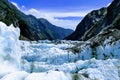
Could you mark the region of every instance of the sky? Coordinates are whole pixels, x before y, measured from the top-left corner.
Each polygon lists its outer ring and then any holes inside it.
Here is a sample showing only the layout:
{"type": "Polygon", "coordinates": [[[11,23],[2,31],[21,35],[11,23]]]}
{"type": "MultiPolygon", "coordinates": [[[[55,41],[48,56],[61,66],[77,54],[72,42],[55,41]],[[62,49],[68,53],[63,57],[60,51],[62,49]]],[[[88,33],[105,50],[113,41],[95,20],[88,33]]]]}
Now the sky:
{"type": "Polygon", "coordinates": [[[107,7],[113,0],[8,0],[12,3],[20,10],[26,14],[28,15],[31,14],[37,17],[38,18],[44,18],[51,22],[52,24],[65,28],[67,28],[75,30],[76,26],[78,25],[85,15],[93,10],[95,10],[103,7],[107,7]]]}

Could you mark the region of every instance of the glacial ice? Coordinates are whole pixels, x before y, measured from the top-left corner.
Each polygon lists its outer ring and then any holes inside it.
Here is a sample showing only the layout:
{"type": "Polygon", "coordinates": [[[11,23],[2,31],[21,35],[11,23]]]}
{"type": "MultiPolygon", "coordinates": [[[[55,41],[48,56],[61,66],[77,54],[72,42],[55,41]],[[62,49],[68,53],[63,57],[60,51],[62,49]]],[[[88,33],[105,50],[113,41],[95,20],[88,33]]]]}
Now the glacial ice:
{"type": "Polygon", "coordinates": [[[0,77],[1,77],[9,73],[17,71],[19,66],[20,60],[20,54],[19,50],[20,52],[20,47],[17,46],[20,46],[19,37],[20,32],[19,28],[14,28],[13,25],[8,26],[7,27],[4,23],[0,22],[0,77]]]}
{"type": "Polygon", "coordinates": [[[73,47],[74,45],[79,43],[79,41],[64,41],[57,42],[46,40],[41,40],[37,42],[35,41],[30,41],[32,42],[27,41],[23,41],[19,40],[20,32],[19,28],[14,28],[14,25],[6,26],[4,23],[0,22],[0,80],[120,80],[120,59],[119,61],[120,56],[119,51],[120,53],[120,41],[117,41],[110,44],[107,44],[99,46],[94,49],[92,49],[89,45],[87,46],[82,47],[80,52],[76,54],[72,52],[67,50],[67,48],[73,47]],[[98,55],[93,55],[93,50],[98,55]]]}

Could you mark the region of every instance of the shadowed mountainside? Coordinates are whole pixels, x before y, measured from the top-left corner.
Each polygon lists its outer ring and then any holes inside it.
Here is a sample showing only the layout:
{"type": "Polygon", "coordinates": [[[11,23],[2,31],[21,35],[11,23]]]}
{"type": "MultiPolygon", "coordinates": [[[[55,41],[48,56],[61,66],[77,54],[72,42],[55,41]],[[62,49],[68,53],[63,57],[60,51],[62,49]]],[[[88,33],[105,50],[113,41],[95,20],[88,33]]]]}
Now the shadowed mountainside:
{"type": "Polygon", "coordinates": [[[0,21],[2,21],[6,24],[8,25],[12,24],[17,27],[18,25],[19,29],[20,27],[21,33],[20,39],[27,40],[34,40],[47,39],[51,40],[56,39],[62,39],[73,32],[74,31],[70,29],[66,29],[59,27],[58,27],[54,25],[53,25],[46,20],[44,19],[38,19],[31,15],[26,15],[20,11],[12,4],[7,0],[0,0],[0,21]]]}
{"type": "Polygon", "coordinates": [[[85,41],[93,37],[98,34],[101,30],[105,28],[114,29],[120,29],[120,0],[114,0],[111,4],[111,5],[106,8],[102,8],[98,10],[93,11],[87,15],[86,16],[79,24],[76,29],[75,32],[74,32],[70,35],[65,38],[65,39],[70,40],[83,40],[85,41]]]}

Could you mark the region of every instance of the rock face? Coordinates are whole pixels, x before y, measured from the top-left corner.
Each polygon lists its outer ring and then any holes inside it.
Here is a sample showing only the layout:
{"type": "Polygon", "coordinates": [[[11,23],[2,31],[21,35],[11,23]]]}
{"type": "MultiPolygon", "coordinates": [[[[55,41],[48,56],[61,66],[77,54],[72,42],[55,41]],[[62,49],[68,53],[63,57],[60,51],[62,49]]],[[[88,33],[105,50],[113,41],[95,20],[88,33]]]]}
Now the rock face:
{"type": "Polygon", "coordinates": [[[93,12],[95,13],[95,11],[92,12],[88,14],[80,23],[77,27],[75,31],[76,32],[73,32],[70,36],[66,37],[66,39],[73,40],[83,40],[85,41],[98,34],[101,30],[105,28],[109,28],[114,29],[112,28],[119,29],[120,29],[120,0],[114,0],[109,7],[105,8],[107,9],[103,8],[101,9],[96,11],[97,14],[92,14],[93,12]],[[92,17],[89,17],[89,16],[91,13],[92,17]],[[98,18],[98,16],[99,12],[100,14],[98,18]],[[86,18],[86,17],[88,17],[87,21],[86,18]]]}
{"type": "Polygon", "coordinates": [[[26,15],[20,11],[13,5],[7,0],[0,0],[0,21],[2,21],[6,24],[9,25],[13,23],[15,27],[16,26],[20,26],[19,27],[21,31],[21,34],[20,39],[34,40],[47,39],[53,40],[54,39],[62,39],[73,32],[73,30],[61,28],[54,25],[53,25],[46,20],[44,19],[38,19],[33,16],[29,15],[26,15]],[[52,30],[55,29],[54,31],[52,30]],[[61,30],[62,32],[59,31],[61,30]]]}
{"type": "Polygon", "coordinates": [[[69,36],[64,39],[73,40],[80,40],[82,37],[86,32],[87,31],[98,22],[104,17],[107,12],[107,9],[106,8],[102,8],[98,10],[95,10],[86,15],[84,19],[79,23],[75,31],[76,32],[74,32],[69,36]]]}

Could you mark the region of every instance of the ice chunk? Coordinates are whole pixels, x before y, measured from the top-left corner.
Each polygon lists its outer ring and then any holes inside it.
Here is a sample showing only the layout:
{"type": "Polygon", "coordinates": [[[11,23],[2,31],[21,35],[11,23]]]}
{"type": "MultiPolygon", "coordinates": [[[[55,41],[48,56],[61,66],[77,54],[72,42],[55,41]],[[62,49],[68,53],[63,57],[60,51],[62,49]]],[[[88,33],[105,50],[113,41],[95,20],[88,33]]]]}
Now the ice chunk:
{"type": "Polygon", "coordinates": [[[8,73],[15,71],[19,69],[20,57],[21,57],[20,54],[20,44],[19,40],[20,32],[19,28],[16,28],[12,25],[8,26],[5,24],[1,22],[0,23],[0,66],[1,64],[0,69],[0,76],[1,76],[8,73]]]}

